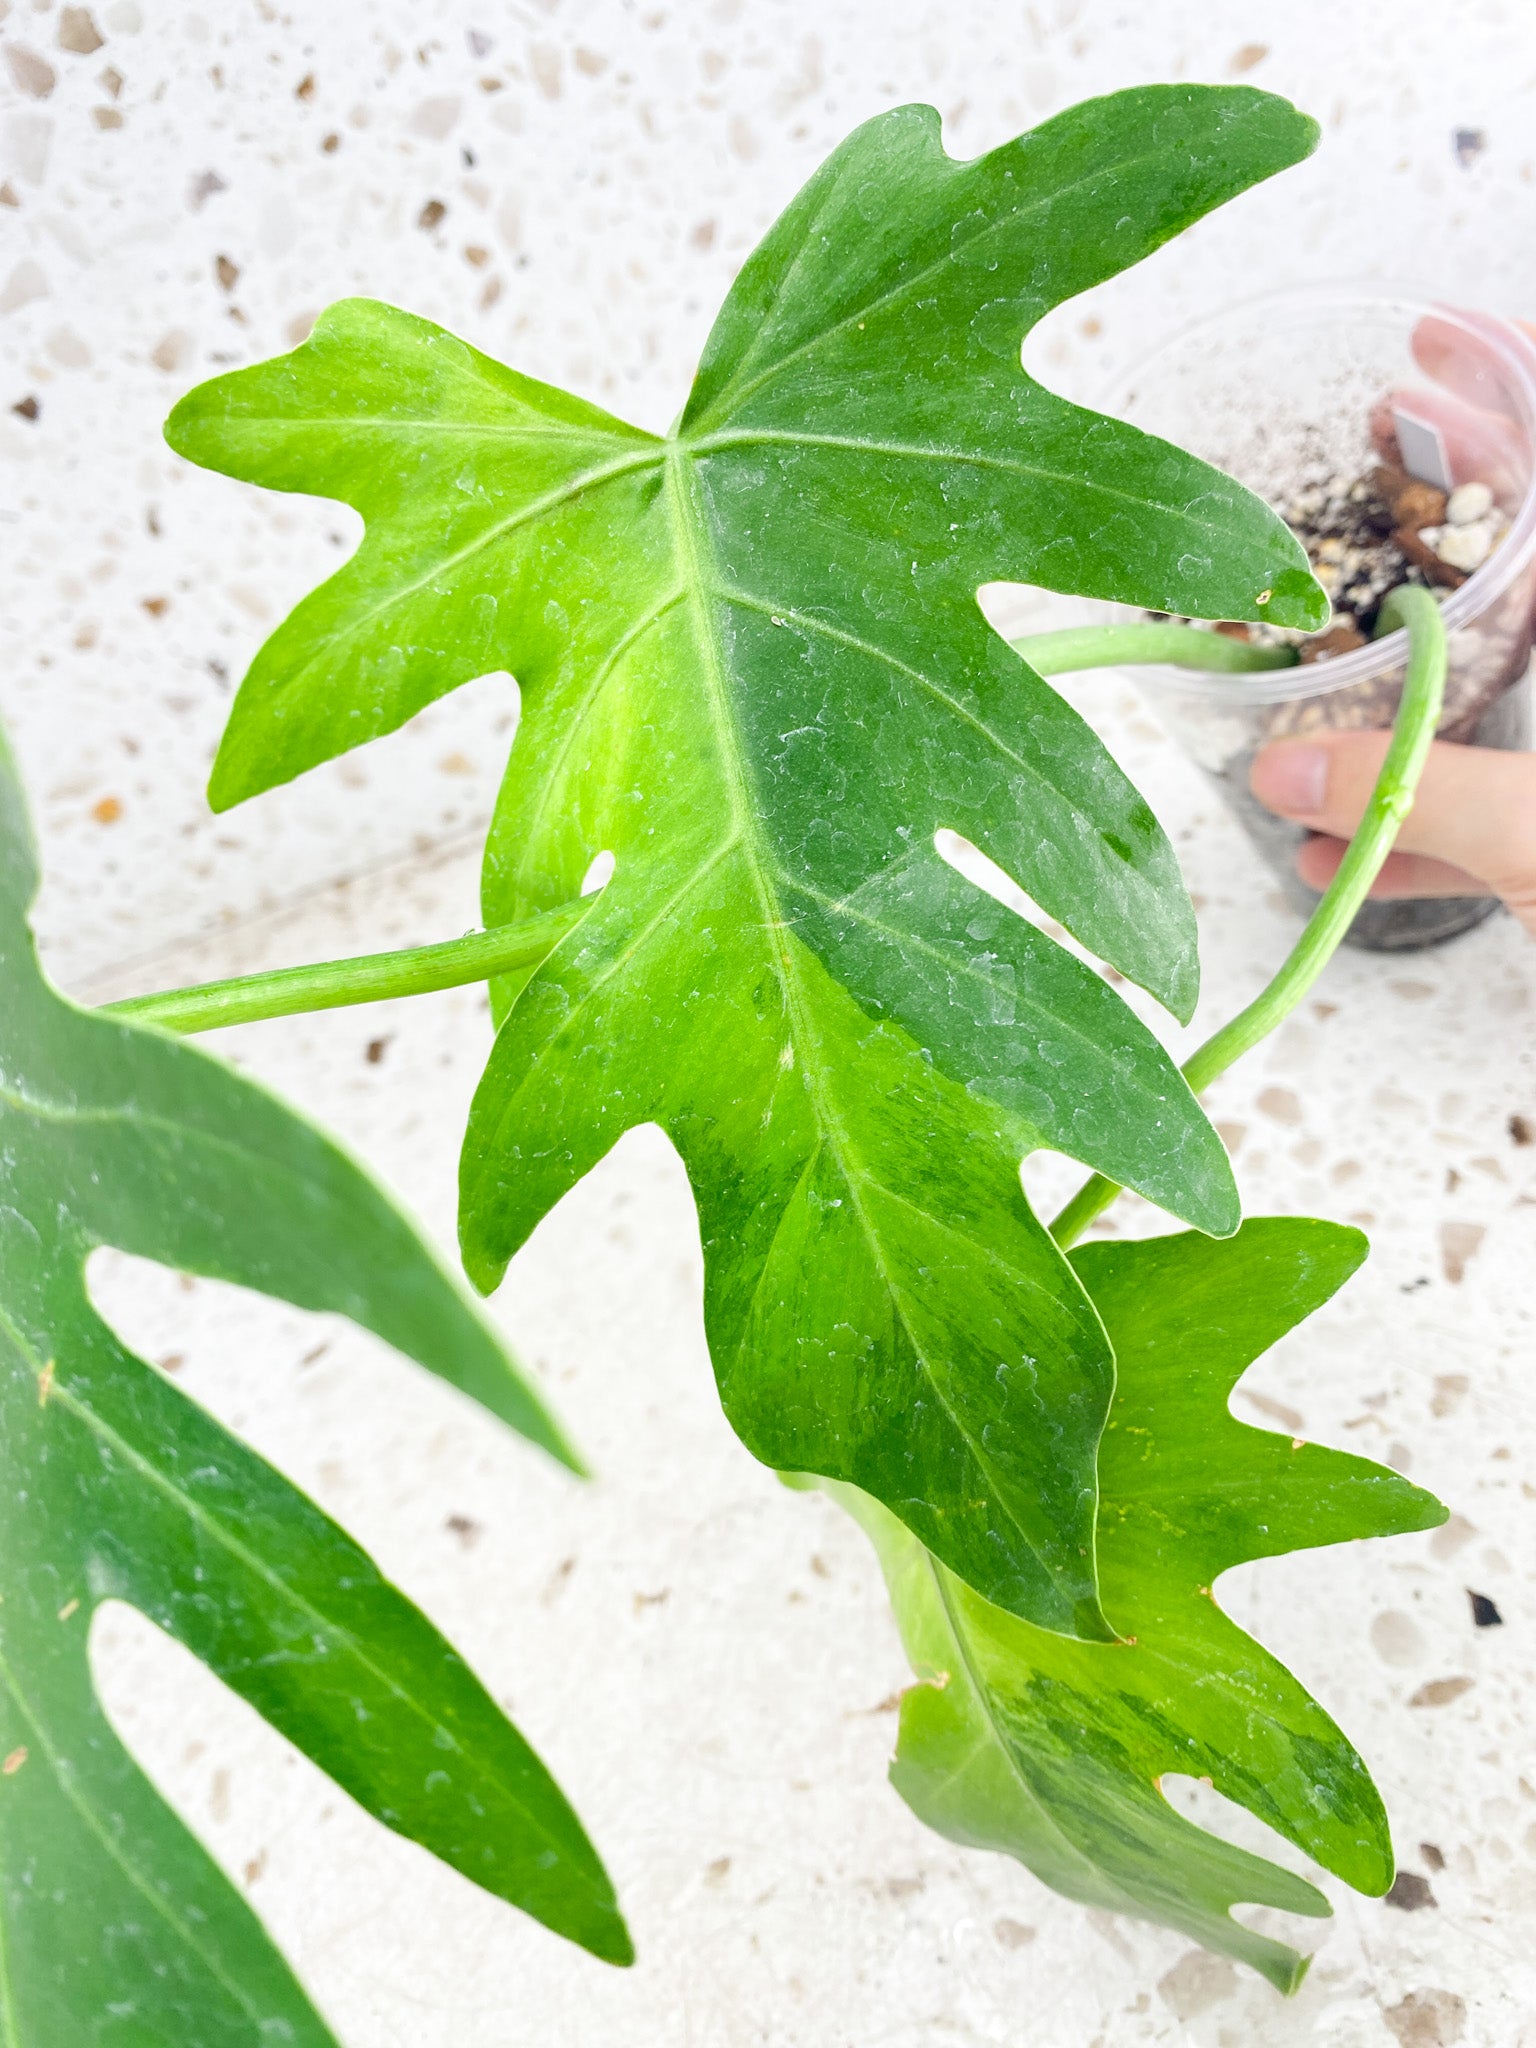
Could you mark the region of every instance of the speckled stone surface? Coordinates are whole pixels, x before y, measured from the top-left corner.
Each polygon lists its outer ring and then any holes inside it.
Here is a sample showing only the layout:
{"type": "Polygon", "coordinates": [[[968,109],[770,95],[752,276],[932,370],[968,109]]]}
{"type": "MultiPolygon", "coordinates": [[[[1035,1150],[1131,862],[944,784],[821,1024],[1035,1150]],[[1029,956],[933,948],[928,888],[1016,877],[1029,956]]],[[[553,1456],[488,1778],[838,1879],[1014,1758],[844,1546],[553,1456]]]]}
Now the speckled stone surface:
{"type": "MultiPolygon", "coordinates": [[[[1528,1708],[1536,1670],[1532,1252],[1536,1237],[1536,948],[1503,916],[1443,951],[1408,959],[1342,954],[1303,1011],[1213,1094],[1250,1213],[1308,1212],[1364,1224],[1376,1250],[1345,1295],[1249,1374],[1235,1403],[1244,1420],[1370,1452],[1438,1491],[1455,1513],[1442,1532],[1244,1567],[1219,1596],[1315,1689],[1372,1761],[1392,1813],[1402,1867],[1426,1880],[1432,1901],[1411,1912],[1324,1883],[1339,1917],[1286,1930],[1318,1959],[1293,2003],[1169,1935],[1070,1907],[1000,1859],[959,1852],[923,1832],[882,1782],[905,1670],[869,1551],[827,1503],[786,1494],[739,1449],[719,1413],[701,1338],[697,1234],[682,1170],[657,1132],[631,1133],[515,1260],[497,1309],[599,1469],[594,1485],[575,1487],[423,1376],[340,1327],[102,1254],[99,1295],[119,1326],[347,1522],[468,1653],[559,1771],[607,1853],[633,1919],[642,1961],[628,1977],[605,1971],[376,1830],[148,1625],[117,1614],[99,1627],[110,1708],[137,1751],[257,1902],[352,2048],[500,2048],[509,2041],[925,2048],[933,2041],[1284,2048],[1536,2047],[1536,1779],[1528,1708]],[[1475,1627],[1470,1591],[1494,1601],[1501,1625],[1475,1627]]],[[[455,1139],[489,1034],[479,992],[221,1033],[221,1049],[339,1129],[451,1240],[455,1139]]],[[[1256,991],[1295,933],[1233,825],[1115,677],[1076,686],[1175,832],[1201,909],[1208,993],[1192,1039],[1256,991]]],[[[463,854],[388,872],[91,986],[93,996],[429,937],[470,921],[474,860],[463,854]]],[[[1296,1866],[1296,1855],[1197,1786],[1192,1809],[1296,1866]]],[[[1062,1189],[1076,1176],[1047,1158],[1028,1171],[1036,1190],[1062,1189]]],[[[1130,1202],[1110,1220],[1129,1232],[1157,1227],[1155,1212],[1130,1202]]]]}
{"type": "MultiPolygon", "coordinates": [[[[1001,1859],[958,1851],[923,1831],[883,1783],[905,1669],[868,1548],[827,1503],[788,1495],[738,1447],[718,1412],[701,1335],[697,1233],[681,1168],[655,1131],[633,1132],[520,1254],[496,1307],[600,1473],[578,1488],[426,1377],[340,1325],[102,1254],[92,1280],[117,1326],[343,1520],[462,1647],[560,1774],[611,1863],[641,1949],[634,1972],[608,1972],[375,1827],[176,1648],[118,1608],[93,1638],[108,1708],[136,1752],[258,1907],[349,2048],[927,2048],[945,2042],[1013,2048],[1536,2048],[1535,1589],[1536,949],[1503,917],[1439,953],[1342,957],[1294,1021],[1213,1093],[1250,1213],[1301,1211],[1363,1223],[1376,1250],[1344,1296],[1248,1375],[1234,1405],[1246,1420],[1390,1459],[1452,1506],[1442,1532],[1243,1568],[1219,1596],[1314,1688],[1373,1763],[1403,1862],[1429,1893],[1412,1912],[1324,1883],[1338,1918],[1284,1929],[1317,1959],[1294,2002],[1160,1931],[1080,1912],[1001,1859]],[[1495,1603],[1501,1624],[1475,1627],[1471,1592],[1495,1603]]],[[[654,427],[666,424],[731,268],[799,180],[851,122],[901,98],[931,97],[968,153],[1084,93],[1149,77],[1242,76],[1290,92],[1325,118],[1323,155],[1042,333],[1031,361],[1074,394],[1233,287],[1318,274],[1394,275],[1511,310],[1536,307],[1530,105],[1536,29],[1521,6],[1364,8],[1143,6],[850,4],[410,6],[94,5],[96,51],[60,50],[61,8],[1,2],[0,311],[0,505],[8,652],[0,696],[35,796],[49,874],[42,915],[55,972],[86,998],[448,935],[476,921],[470,831],[489,800],[514,716],[509,684],[485,682],[370,753],[215,822],[199,793],[228,692],[259,638],[353,535],[331,507],[265,498],[175,464],[156,438],[168,402],[198,375],[281,348],[326,299],[358,289],[397,299],[654,427]]],[[[451,1243],[456,1139],[490,1029],[477,991],[224,1033],[220,1048],[339,1130],[451,1243]]],[[[1191,1040],[1249,999],[1296,930],[1232,823],[1119,677],[1071,686],[1174,833],[1201,911],[1207,996],[1191,1040]]],[[[1242,1840],[1300,1862],[1201,1787],[1174,1795],[1242,1840]]],[[[1029,1185],[1050,1193],[1074,1176],[1039,1159],[1029,1185]]],[[[1157,1228],[1152,1211],[1125,1203],[1116,1228],[1157,1228]]]]}
{"type": "Polygon", "coordinates": [[[293,346],[323,305],[350,292],[377,295],[439,320],[487,350],[660,430],[678,411],[713,312],[744,255],[824,154],[860,119],[913,98],[938,105],[951,151],[973,155],[1085,95],[1149,80],[1241,78],[1291,95],[1325,125],[1317,157],[1223,211],[1133,273],[1053,316],[1030,345],[1033,368],[1079,397],[1189,318],[1243,294],[1315,277],[1392,278],[1510,312],[1536,312],[1536,151],[1529,118],[1536,34],[1525,0],[1359,7],[1304,0],[1211,9],[1182,0],[970,0],[961,8],[920,0],[527,0],[484,6],[477,0],[221,0],[218,5],[0,0],[0,545],[6,658],[0,698],[38,804],[51,881],[42,927],[65,972],[84,972],[465,830],[487,812],[515,703],[504,678],[440,703],[418,727],[246,810],[212,820],[199,794],[233,688],[260,639],[357,536],[350,510],[243,488],[172,458],[158,431],[173,400],[198,379],[293,346]]]}

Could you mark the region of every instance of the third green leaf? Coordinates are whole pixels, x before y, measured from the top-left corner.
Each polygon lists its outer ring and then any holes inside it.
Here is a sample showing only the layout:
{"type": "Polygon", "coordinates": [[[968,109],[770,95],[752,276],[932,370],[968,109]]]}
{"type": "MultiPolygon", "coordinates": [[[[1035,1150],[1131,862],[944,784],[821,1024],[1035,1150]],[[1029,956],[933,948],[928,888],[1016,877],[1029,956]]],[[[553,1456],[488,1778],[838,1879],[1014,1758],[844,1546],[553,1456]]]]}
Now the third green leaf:
{"type": "Polygon", "coordinates": [[[947,1571],[886,1512],[848,1488],[834,1491],[875,1540],[912,1665],[925,1682],[905,1694],[892,1782],[922,1820],[954,1841],[1013,1854],[1053,1888],[1089,1905],[1158,1921],[1259,1970],[1283,1991],[1295,1988],[1306,1966],[1295,1950],[1231,1917],[1241,1901],[1317,1916],[1330,1912],[1324,1896],[1299,1876],[1203,1831],[1177,1813],[1159,1789],[1164,1773],[1202,1778],[1361,1892],[1384,1893],[1394,1873],[1386,1813],[1363,1762],[1337,1726],[1287,1669],[1224,1615],[1214,1589],[1222,1571],[1296,1549],[1423,1529],[1446,1519],[1439,1502],[1395,1473],[1353,1456],[1238,1423],[1227,1402],[1251,1362],[1322,1305],[1359,1265],[1366,1243],[1358,1231],[1313,1219],[1257,1219],[1220,1244],[1191,1234],[1083,1248],[1072,1256],[1114,1342],[1119,1378],[1101,1453],[1100,1569],[1105,1609],[1123,1639],[1113,1645],[1069,1642],[989,1605],[947,1571]]]}

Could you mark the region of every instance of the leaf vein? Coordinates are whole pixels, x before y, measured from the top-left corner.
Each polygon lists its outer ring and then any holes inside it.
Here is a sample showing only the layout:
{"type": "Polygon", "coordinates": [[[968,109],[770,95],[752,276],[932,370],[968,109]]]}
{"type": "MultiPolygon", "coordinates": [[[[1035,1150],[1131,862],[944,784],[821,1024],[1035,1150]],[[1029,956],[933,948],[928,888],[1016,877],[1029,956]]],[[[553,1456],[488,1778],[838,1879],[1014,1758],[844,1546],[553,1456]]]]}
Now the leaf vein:
{"type": "MultiPolygon", "coordinates": [[[[1160,159],[1161,152],[1153,150],[1101,165],[1082,177],[1053,187],[1032,204],[1021,206],[1002,216],[986,217],[974,233],[951,242],[939,256],[875,296],[853,307],[842,319],[817,331],[733,393],[728,385],[722,397],[729,396],[732,412],[739,412],[756,391],[782,373],[800,357],[922,285],[954,261],[960,249],[972,249],[992,234],[1016,227],[1033,216],[1111,176],[1124,176],[1160,159]]],[[[951,172],[961,172],[968,167],[950,156],[939,146],[944,167],[951,172]]],[[[1021,331],[1020,344],[1033,325],[1029,321],[1021,331]]],[[[751,350],[738,366],[737,375],[751,358],[751,350]]]]}
{"type": "MultiPolygon", "coordinates": [[[[631,963],[689,894],[739,843],[739,834],[732,833],[711,849],[630,940],[582,990],[576,1001],[562,1013],[559,1031],[550,1041],[551,1045],[566,1035],[600,992],[619,972],[631,963]]],[[[522,1084],[508,1096],[497,1123],[503,1127],[514,1118],[522,1084]]],[[[586,921],[578,928],[590,939],[594,934],[594,927],[586,921]]],[[[562,949],[558,945],[548,958],[555,958],[562,949]]]]}
{"type": "MultiPolygon", "coordinates": [[[[991,992],[999,985],[969,957],[958,960],[915,930],[904,930],[891,925],[859,906],[856,893],[836,900],[797,879],[792,887],[830,912],[846,915],[891,939],[895,944],[928,957],[949,972],[975,982],[991,992]]],[[[1027,983],[1009,989],[1020,1009],[1038,1017],[1073,1040],[1097,1063],[1108,1061],[1102,1045],[1063,1012],[1031,999],[1027,983]]],[[[1133,1072],[1121,1071],[1118,1078],[1156,1111],[1167,1108],[1167,1099],[1141,1081],[1133,1072]]],[[[1008,913],[1033,932],[1035,928],[1011,909],[1008,913]]],[[[996,901],[963,879],[987,903],[996,901]]]]}
{"type": "MultiPolygon", "coordinates": [[[[841,436],[792,430],[746,429],[734,432],[724,430],[694,443],[700,454],[749,445],[821,446],[860,453],[989,469],[1055,484],[1132,505],[1140,513],[1151,511],[1229,540],[1229,531],[1218,518],[1203,518],[1186,504],[1169,504],[1133,491],[1120,489],[1077,472],[1054,470],[1018,459],[976,451],[878,441],[856,436],[841,436]]],[[[1045,391],[1058,404],[1066,404],[1045,391]]]]}
{"type": "Polygon", "coordinates": [[[577,706],[570,713],[559,743],[546,768],[528,823],[525,842],[526,858],[521,872],[526,873],[528,860],[534,858],[536,834],[559,789],[560,776],[580,732],[621,661],[671,609],[684,600],[686,592],[679,588],[653,606],[618,639],[601,663],[577,706]]]}
{"type": "Polygon", "coordinates": [[[1102,1883],[1106,1877],[1100,1865],[1066,1834],[1052,1812],[1042,1802],[1019,1763],[994,1710],[991,1691],[978,1671],[963,1627],[956,1612],[945,1567],[924,1550],[924,1569],[929,1573],[969,1687],[991,1739],[1000,1751],[1011,1778],[1048,1832],[1055,1837],[1067,1854],[1102,1883]]]}
{"type": "MultiPolygon", "coordinates": [[[[303,662],[283,676],[282,689],[292,691],[338,643],[348,639],[443,575],[453,572],[518,529],[533,523],[549,512],[579,496],[585,490],[599,488],[637,470],[655,467],[663,460],[660,454],[649,452],[628,456],[583,472],[528,503],[491,526],[455,552],[432,561],[422,573],[407,583],[390,587],[381,599],[342,621],[333,631],[317,635],[303,662]]],[[[361,561],[361,551],[352,561],[361,561]]]]}

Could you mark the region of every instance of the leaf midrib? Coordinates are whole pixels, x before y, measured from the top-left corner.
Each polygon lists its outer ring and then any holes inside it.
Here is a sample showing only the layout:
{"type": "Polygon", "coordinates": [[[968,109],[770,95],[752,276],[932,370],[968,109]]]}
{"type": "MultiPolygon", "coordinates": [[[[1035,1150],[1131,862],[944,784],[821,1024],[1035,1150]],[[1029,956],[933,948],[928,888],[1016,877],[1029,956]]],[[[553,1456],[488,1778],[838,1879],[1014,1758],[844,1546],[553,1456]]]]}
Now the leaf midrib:
{"type": "MultiPolygon", "coordinates": [[[[543,821],[557,796],[563,794],[562,781],[566,764],[593,711],[625,658],[688,593],[678,587],[647,608],[608,649],[578,703],[568,711],[560,739],[545,768],[544,777],[529,815],[523,841],[523,858],[517,873],[525,877],[531,865],[536,869],[543,821]]],[[[525,888],[523,892],[531,902],[532,894],[525,888]]]]}
{"type": "Polygon", "coordinates": [[[713,615],[713,603],[725,596],[706,572],[704,525],[688,475],[693,460],[685,444],[674,440],[667,448],[667,495],[681,580],[696,617],[707,703],[733,820],[732,838],[740,843],[762,914],[766,952],[779,987],[819,1124],[836,1158],[870,1254],[915,1359],[922,1362],[924,1380],[982,1472],[993,1482],[993,1510],[1008,1520],[1053,1585],[1056,1577],[1010,1509],[983,1444],[960,1418],[928,1364],[926,1353],[907,1317],[903,1293],[888,1269],[881,1240],[867,1213],[861,1191],[863,1181],[881,1185],[859,1165],[845,1125],[829,1101],[823,1077],[822,1045],[788,944],[791,930],[769,885],[770,862],[746,780],[742,746],[713,615]]]}
{"type": "MultiPolygon", "coordinates": [[[[246,1165],[288,1180],[297,1177],[293,1166],[214,1128],[176,1119],[161,1112],[151,1112],[127,1103],[82,1106],[26,1096],[0,1083],[0,1104],[26,1117],[67,1126],[128,1125],[132,1130],[159,1134],[184,1145],[189,1138],[214,1151],[224,1153],[246,1165]]],[[[122,1031],[140,1031],[143,1027],[115,1022],[109,1028],[122,1031]]],[[[4,1175],[0,1175],[0,1188],[5,1185],[4,1175]]]]}
{"type": "Polygon", "coordinates": [[[1040,1821],[1070,1856],[1102,1883],[1107,1881],[1123,1899],[1128,1897],[1121,1885],[1090,1854],[1068,1836],[1040,1798],[1021,1768],[993,1709],[990,1692],[972,1656],[965,1632],[951,1595],[946,1568],[924,1548],[922,1569],[931,1582],[966,1682],[985,1725],[986,1732],[1002,1756],[1011,1777],[1040,1821]]]}
{"type": "Polygon", "coordinates": [[[263,434],[290,432],[299,433],[318,428],[334,428],[353,434],[384,432],[440,432],[453,435],[590,444],[594,449],[609,444],[643,444],[654,452],[662,445],[660,438],[621,421],[628,431],[618,434],[611,428],[512,426],[505,422],[375,415],[327,415],[251,411],[234,421],[220,421],[221,432],[235,439],[243,427],[258,430],[263,434]]]}
{"type": "MultiPolygon", "coordinates": [[[[940,447],[919,443],[898,443],[861,436],[824,434],[794,429],[731,429],[727,427],[692,440],[690,444],[699,455],[720,452],[739,446],[765,445],[825,447],[853,453],[988,469],[1069,487],[1076,491],[1123,502],[1143,516],[1149,508],[1167,517],[1209,532],[1221,540],[1227,536],[1219,521],[1199,517],[1187,504],[1170,504],[1117,487],[1085,474],[1053,470],[1036,463],[973,450],[940,447]]],[[[1058,405],[1067,404],[1021,372],[1024,384],[1058,405]]]]}
{"type": "MultiPolygon", "coordinates": [[[[932,1583],[944,1617],[946,1629],[990,1739],[1002,1753],[1008,1772],[1034,1811],[1075,1860],[1097,1878],[1100,1884],[1109,1886],[1124,1903],[1121,1909],[1139,1918],[1144,1916],[1146,1903],[1128,1889],[1105,1863],[1067,1836],[1059,1822],[1044,1805],[1027,1780],[991,1704],[992,1695],[971,1654],[967,1632],[955,1608],[950,1589],[950,1577],[943,1564],[924,1551],[922,1568],[932,1583]]],[[[1199,1911],[1232,1918],[1231,1906],[1195,1896],[1189,1902],[1199,1911]]],[[[1169,1806],[1157,1780],[1143,1781],[1146,1790],[1169,1806]]],[[[1257,1857],[1262,1868],[1291,1875],[1285,1868],[1257,1857]]],[[[1246,1890],[1238,1892],[1232,1903],[1256,1903],[1246,1890]]],[[[1275,1829],[1307,1853],[1314,1853],[1281,1828],[1275,1829]]],[[[1227,1846],[1217,1837],[1220,1846],[1227,1846]]]]}

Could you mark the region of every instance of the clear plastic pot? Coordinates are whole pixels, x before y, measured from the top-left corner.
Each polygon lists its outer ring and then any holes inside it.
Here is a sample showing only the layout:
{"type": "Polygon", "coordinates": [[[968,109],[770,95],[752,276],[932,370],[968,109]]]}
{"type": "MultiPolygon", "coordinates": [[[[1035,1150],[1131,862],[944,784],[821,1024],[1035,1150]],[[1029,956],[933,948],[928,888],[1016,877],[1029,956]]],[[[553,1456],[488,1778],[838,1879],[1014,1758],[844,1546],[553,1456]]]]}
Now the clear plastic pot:
{"type": "MultiPolygon", "coordinates": [[[[1444,424],[1451,483],[1486,481],[1511,525],[1487,562],[1442,601],[1451,654],[1441,737],[1462,743],[1516,749],[1531,745],[1530,660],[1536,572],[1536,346],[1516,327],[1480,316],[1466,318],[1411,295],[1366,295],[1341,289],[1307,288],[1258,298],[1186,330],[1141,363],[1104,408],[1197,453],[1278,504],[1314,477],[1353,479],[1376,462],[1370,427],[1387,400],[1444,424]]],[[[1295,873],[1295,855],[1307,833],[1267,812],[1248,792],[1249,767],[1267,741],[1321,730],[1388,727],[1395,713],[1403,680],[1404,637],[1400,632],[1366,647],[1305,665],[1243,677],[1157,667],[1133,671],[1164,724],[1216,784],[1303,915],[1319,900],[1295,873]]],[[[1365,904],[1348,934],[1353,944],[1379,950],[1408,950],[1436,943],[1479,923],[1497,906],[1491,897],[1389,899],[1365,904]]]]}

